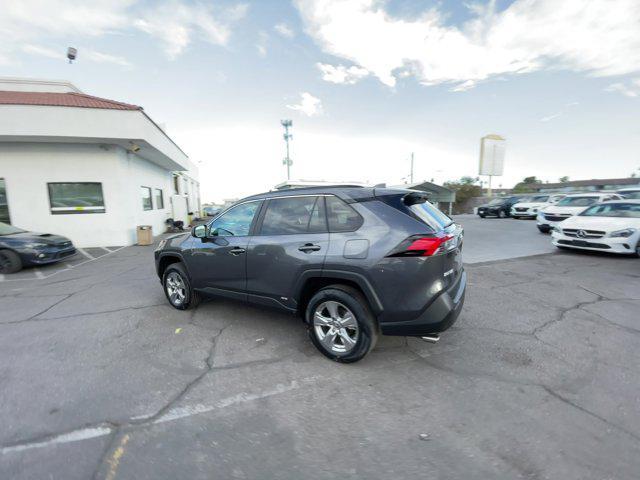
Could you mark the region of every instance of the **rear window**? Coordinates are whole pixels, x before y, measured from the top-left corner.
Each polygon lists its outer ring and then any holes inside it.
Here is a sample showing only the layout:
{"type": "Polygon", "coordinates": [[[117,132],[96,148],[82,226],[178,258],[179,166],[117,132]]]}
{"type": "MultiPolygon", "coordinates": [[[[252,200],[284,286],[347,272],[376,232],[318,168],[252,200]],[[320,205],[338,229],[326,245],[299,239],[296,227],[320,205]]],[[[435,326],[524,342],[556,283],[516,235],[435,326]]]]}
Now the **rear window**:
{"type": "Polygon", "coordinates": [[[427,201],[410,205],[407,205],[403,200],[404,195],[385,195],[377,198],[390,206],[423,222],[433,230],[437,232],[442,230],[454,222],[452,219],[427,201]]]}

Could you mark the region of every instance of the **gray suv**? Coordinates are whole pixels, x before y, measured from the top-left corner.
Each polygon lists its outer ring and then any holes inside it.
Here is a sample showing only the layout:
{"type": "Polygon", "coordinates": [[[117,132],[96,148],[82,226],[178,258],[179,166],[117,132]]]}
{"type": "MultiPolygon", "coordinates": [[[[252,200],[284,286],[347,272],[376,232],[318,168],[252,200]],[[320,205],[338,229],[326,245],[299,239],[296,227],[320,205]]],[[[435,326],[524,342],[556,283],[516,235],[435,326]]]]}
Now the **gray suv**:
{"type": "Polygon", "coordinates": [[[300,315],[307,326],[311,340],[324,355],[339,362],[355,362],[364,357],[375,345],[379,335],[419,336],[437,342],[439,333],[450,327],[459,315],[464,299],[466,280],[461,257],[463,238],[462,228],[428,202],[425,193],[399,189],[353,187],[324,187],[271,192],[245,198],[218,215],[207,224],[194,227],[190,235],[181,234],[162,241],[155,252],[156,268],[169,301],[175,309],[185,310],[194,307],[203,295],[221,296],[280,309],[300,315]]]}

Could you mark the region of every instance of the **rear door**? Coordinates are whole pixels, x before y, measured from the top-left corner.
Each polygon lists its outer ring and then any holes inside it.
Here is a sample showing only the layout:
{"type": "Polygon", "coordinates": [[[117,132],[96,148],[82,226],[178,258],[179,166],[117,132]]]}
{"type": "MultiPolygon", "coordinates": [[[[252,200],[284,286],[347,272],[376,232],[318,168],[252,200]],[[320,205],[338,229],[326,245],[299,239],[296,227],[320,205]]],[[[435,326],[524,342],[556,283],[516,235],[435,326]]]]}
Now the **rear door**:
{"type": "Polygon", "coordinates": [[[274,198],[267,201],[258,221],[255,235],[251,237],[247,257],[247,290],[250,300],[258,303],[295,308],[295,304],[291,298],[296,281],[307,271],[312,270],[319,272],[322,270],[329,242],[323,197],[314,195],[303,195],[274,198]]]}

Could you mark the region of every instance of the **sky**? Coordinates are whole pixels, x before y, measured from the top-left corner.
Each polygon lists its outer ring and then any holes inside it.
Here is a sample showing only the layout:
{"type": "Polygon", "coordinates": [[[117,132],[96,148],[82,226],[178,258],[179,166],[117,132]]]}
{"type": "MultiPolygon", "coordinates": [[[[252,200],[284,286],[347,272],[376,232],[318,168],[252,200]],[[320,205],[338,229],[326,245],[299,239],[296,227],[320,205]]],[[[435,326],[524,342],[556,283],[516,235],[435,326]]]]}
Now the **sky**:
{"type": "Polygon", "coordinates": [[[480,138],[493,132],[507,138],[504,175],[493,179],[493,187],[510,187],[528,175],[552,182],[565,175],[573,179],[626,177],[640,168],[640,0],[497,0],[493,1],[368,0],[208,0],[3,0],[0,18],[0,76],[72,80],[84,93],[141,105],[199,166],[203,202],[239,197],[267,190],[286,179],[281,119],[293,120],[291,179],[402,184],[410,174],[410,154],[414,153],[414,179],[440,182],[477,175],[480,138]],[[67,46],[78,48],[78,60],[70,65],[65,58],[67,46]]]}

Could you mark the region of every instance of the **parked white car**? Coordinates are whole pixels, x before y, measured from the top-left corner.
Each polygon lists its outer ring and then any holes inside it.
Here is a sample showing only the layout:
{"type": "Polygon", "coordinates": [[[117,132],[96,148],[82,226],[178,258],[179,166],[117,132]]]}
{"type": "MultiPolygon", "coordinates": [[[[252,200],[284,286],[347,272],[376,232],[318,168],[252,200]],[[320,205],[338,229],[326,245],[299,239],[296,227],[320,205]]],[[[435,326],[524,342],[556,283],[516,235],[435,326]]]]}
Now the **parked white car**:
{"type": "Polygon", "coordinates": [[[518,219],[521,218],[526,218],[535,219],[539,211],[547,206],[555,204],[564,198],[567,194],[547,194],[545,195],[534,195],[526,199],[513,205],[510,213],[512,218],[518,219]]]}
{"type": "Polygon", "coordinates": [[[623,199],[620,195],[614,193],[590,192],[574,194],[568,195],[563,199],[554,205],[548,206],[539,211],[536,217],[538,229],[543,233],[548,233],[557,225],[568,218],[580,213],[588,207],[596,203],[623,199]]]}
{"type": "Polygon", "coordinates": [[[621,254],[631,254],[640,257],[640,200],[622,200],[593,205],[582,212],[564,221],[560,226],[556,226],[552,233],[552,243],[559,248],[570,248],[586,250],[603,251],[621,254]]]}

